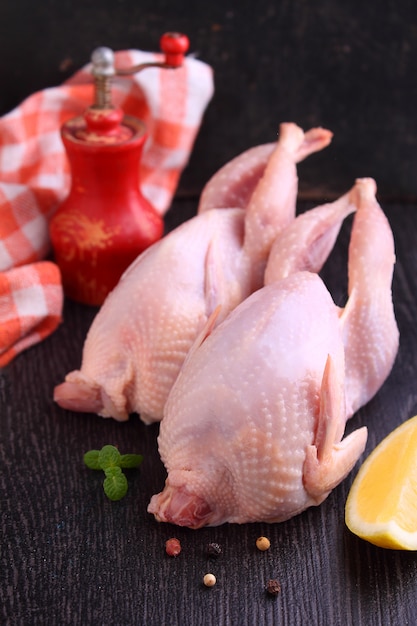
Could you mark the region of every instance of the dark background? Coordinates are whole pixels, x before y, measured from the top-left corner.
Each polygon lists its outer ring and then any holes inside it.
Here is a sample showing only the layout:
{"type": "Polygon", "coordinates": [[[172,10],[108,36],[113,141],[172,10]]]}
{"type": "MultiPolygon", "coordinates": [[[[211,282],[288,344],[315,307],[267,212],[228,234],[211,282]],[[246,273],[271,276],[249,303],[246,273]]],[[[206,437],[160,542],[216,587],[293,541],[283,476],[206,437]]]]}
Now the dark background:
{"type": "Polygon", "coordinates": [[[316,0],[199,1],[195,0],[42,0],[4,0],[0,5],[0,113],[9,110],[34,91],[58,84],[90,60],[91,51],[100,44],[116,49],[136,48],[147,50],[158,50],[160,34],[168,30],[184,31],[190,38],[190,51],[212,66],[215,72],[215,95],[209,107],[188,168],[183,177],[179,191],[181,195],[197,194],[210,175],[228,159],[252,145],[274,140],[280,121],[293,121],[305,128],[320,124],[335,132],[333,146],[301,167],[301,193],[314,197],[346,191],[357,176],[372,176],[377,180],[380,196],[389,199],[417,197],[417,24],[415,3],[411,0],[358,1],[316,0]]]}
{"type": "MultiPolygon", "coordinates": [[[[417,554],[380,549],[352,535],[344,524],[344,504],[357,467],[324,503],[282,524],[226,525],[194,531],[158,523],[145,511],[151,495],[161,490],[166,475],[157,451],[158,424],[147,428],[136,415],[124,424],[63,410],[52,402],[53,387],[80,364],[84,339],[97,310],[66,300],[63,323],[49,338],[18,356],[0,375],[0,624],[7,626],[308,626],[415,626],[417,611],[417,554]],[[144,453],[142,468],[128,473],[129,491],[124,500],[114,504],[104,498],[100,476],[82,465],[83,452],[111,443],[124,452],[144,453]],[[184,550],[176,560],[165,555],[165,540],[174,535],[180,539],[184,550]],[[224,555],[213,564],[204,550],[209,540],[221,543],[224,555]],[[267,598],[264,588],[268,578],[279,578],[282,588],[278,599],[267,598]],[[263,554],[255,549],[256,538],[264,533],[271,539],[271,549],[263,554]],[[215,573],[219,583],[210,591],[201,584],[207,570],[215,573]]],[[[393,284],[393,298],[401,337],[399,353],[391,375],[379,392],[347,425],[347,433],[366,424],[370,432],[364,458],[394,427],[417,413],[416,354],[417,350],[417,71],[417,24],[414,1],[347,2],[324,0],[173,2],[152,0],[4,0],[0,4],[0,113],[5,113],[34,91],[58,84],[87,62],[94,47],[157,49],[160,35],[170,29],[188,33],[192,51],[215,69],[215,92],[172,207],[165,218],[167,231],[194,214],[202,185],[227,160],[253,145],[274,140],[280,121],[294,121],[306,128],[321,124],[336,133],[331,146],[300,165],[300,210],[310,209],[318,198],[330,198],[347,190],[357,176],[373,176],[379,185],[379,197],[394,232],[397,259],[393,284]]],[[[350,225],[345,226],[322,276],[338,303],[346,296],[346,260],[350,225]]]]}

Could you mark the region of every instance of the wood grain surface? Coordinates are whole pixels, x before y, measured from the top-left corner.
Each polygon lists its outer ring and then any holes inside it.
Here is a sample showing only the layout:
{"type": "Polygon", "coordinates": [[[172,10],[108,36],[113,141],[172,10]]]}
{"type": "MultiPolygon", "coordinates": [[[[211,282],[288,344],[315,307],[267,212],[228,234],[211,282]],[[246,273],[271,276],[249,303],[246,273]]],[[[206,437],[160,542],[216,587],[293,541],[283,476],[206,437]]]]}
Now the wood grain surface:
{"type": "MultiPolygon", "coordinates": [[[[66,301],[63,324],[50,338],[25,352],[0,373],[0,623],[5,626],[60,625],[79,626],[235,626],[270,625],[395,626],[417,623],[417,562],[415,553],[379,549],[353,536],[344,525],[344,502],[357,469],[320,505],[282,524],[226,525],[194,531],[158,523],[145,511],[151,496],[162,488],[166,474],[157,452],[158,425],[146,426],[134,415],[126,424],[63,410],[52,402],[53,389],[68,371],[79,366],[84,338],[97,309],[66,301]],[[101,474],[83,466],[83,452],[110,443],[118,446],[121,452],[141,452],[145,459],[140,469],[128,471],[129,491],[123,501],[111,503],[103,494],[101,474]],[[176,536],[182,543],[182,553],[174,559],[165,555],[165,540],[176,536]],[[268,597],[264,587],[270,578],[278,578],[282,589],[277,598],[268,597]],[[208,559],[206,545],[214,541],[221,545],[224,553],[215,561],[208,559]],[[269,536],[272,545],[268,552],[259,552],[254,545],[259,535],[269,536]],[[207,571],[216,574],[218,585],[208,590],[201,581],[207,571]]],[[[417,207],[397,204],[384,206],[396,237],[397,261],[394,277],[394,301],[401,334],[400,350],[392,374],[374,399],[350,420],[347,431],[367,424],[370,436],[364,457],[393,428],[417,412],[416,360],[417,346],[417,280],[416,275],[417,207]]],[[[322,275],[339,305],[346,295],[346,253],[349,234],[348,220],[322,275]]],[[[167,229],[193,214],[195,203],[177,201],[167,217],[167,229]]]]}

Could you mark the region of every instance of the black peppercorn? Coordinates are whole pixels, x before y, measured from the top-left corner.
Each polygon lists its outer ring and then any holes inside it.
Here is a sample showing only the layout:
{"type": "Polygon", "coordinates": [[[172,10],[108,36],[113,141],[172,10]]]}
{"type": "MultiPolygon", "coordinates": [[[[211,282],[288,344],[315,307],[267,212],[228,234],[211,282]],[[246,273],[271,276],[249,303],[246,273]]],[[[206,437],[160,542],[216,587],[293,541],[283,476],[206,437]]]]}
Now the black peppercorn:
{"type": "Polygon", "coordinates": [[[281,588],[280,584],[277,579],[272,579],[270,580],[269,580],[266,586],[266,591],[269,595],[274,596],[276,597],[280,592],[281,588]]]}
{"type": "Polygon", "coordinates": [[[208,557],[213,559],[217,558],[222,554],[222,550],[221,546],[217,543],[209,543],[207,546],[206,552],[208,557]]]}

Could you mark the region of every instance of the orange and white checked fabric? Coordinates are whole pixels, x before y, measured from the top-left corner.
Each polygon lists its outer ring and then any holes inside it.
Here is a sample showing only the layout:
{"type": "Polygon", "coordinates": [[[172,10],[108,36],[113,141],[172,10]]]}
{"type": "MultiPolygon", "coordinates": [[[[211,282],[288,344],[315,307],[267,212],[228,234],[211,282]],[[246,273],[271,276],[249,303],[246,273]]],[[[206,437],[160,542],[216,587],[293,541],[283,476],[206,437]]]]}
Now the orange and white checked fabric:
{"type": "Polygon", "coordinates": [[[53,262],[42,261],[24,266],[24,271],[20,268],[16,268],[9,271],[0,273],[0,314],[1,324],[0,337],[3,345],[8,347],[0,353],[0,366],[4,366],[13,359],[15,355],[38,342],[47,336],[57,327],[61,320],[62,292],[58,267],[53,262]]]}
{"type": "MultiPolygon", "coordinates": [[[[63,296],[58,268],[49,261],[44,261],[50,251],[48,226],[50,217],[70,190],[70,172],[67,158],[60,136],[61,125],[67,120],[83,113],[94,101],[94,88],[89,64],[60,86],[43,90],[30,96],[12,111],[0,118],[0,367],[6,365],[16,354],[50,334],[61,321],[63,296]]],[[[148,135],[140,166],[141,190],[162,216],[170,206],[182,172],[187,163],[206,108],[213,94],[213,73],[210,66],[192,57],[186,57],[183,67],[173,70],[149,68],[133,76],[115,77],[112,82],[112,102],[126,113],[142,119],[147,125],[148,135]]],[[[115,52],[115,67],[127,67],[162,59],[161,55],[137,50],[115,52]]]]}

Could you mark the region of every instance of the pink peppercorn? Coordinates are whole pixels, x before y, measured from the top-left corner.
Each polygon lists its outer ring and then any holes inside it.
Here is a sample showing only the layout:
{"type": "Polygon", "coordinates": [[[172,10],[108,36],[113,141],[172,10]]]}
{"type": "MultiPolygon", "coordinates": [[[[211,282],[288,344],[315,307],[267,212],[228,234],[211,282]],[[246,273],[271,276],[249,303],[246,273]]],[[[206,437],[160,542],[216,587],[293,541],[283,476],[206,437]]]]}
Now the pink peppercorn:
{"type": "Polygon", "coordinates": [[[178,556],[180,554],[181,550],[181,545],[179,540],[175,538],[171,538],[166,541],[166,552],[169,556],[174,557],[178,556]]]}

